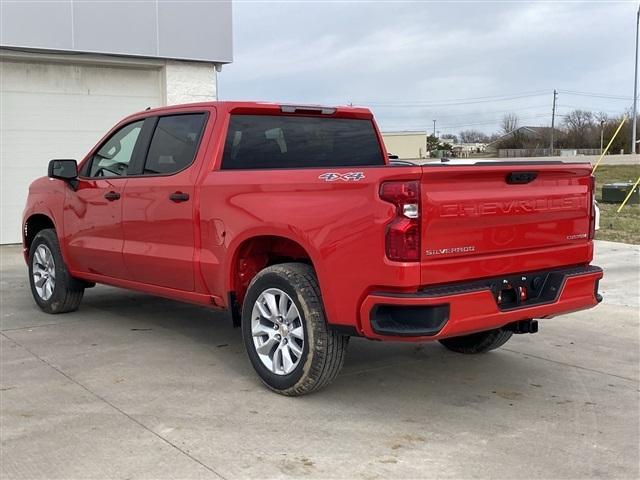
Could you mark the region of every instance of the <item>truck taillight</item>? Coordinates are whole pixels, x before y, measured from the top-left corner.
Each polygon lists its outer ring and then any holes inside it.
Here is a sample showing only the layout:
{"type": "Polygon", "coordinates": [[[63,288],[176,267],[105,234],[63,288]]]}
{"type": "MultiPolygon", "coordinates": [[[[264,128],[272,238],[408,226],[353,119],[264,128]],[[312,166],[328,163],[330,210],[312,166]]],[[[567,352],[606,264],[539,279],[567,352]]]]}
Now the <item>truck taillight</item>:
{"type": "Polygon", "coordinates": [[[591,202],[590,206],[589,233],[589,239],[594,239],[595,235],[596,227],[596,206],[595,201],[596,181],[595,176],[591,175],[590,178],[590,194],[591,192],[590,198],[591,202]]]}
{"type": "Polygon", "coordinates": [[[396,216],[387,226],[385,237],[385,244],[386,254],[389,259],[395,261],[420,261],[420,213],[419,209],[420,197],[420,185],[418,181],[391,181],[382,183],[380,190],[380,199],[396,205],[396,216]]]}

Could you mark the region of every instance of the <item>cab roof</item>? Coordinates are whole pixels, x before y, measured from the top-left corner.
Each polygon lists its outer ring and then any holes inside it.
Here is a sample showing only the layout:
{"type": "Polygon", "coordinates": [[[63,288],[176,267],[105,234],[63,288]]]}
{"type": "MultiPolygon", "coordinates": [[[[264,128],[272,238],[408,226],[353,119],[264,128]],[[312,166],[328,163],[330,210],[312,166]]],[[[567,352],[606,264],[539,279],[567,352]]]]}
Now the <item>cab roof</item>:
{"type": "Polygon", "coordinates": [[[371,119],[373,116],[371,112],[367,107],[345,106],[334,106],[307,104],[281,103],[269,102],[245,101],[207,101],[209,102],[188,103],[161,107],[145,110],[131,115],[127,118],[140,116],[155,115],[184,110],[192,110],[216,108],[219,111],[227,113],[248,114],[278,114],[293,115],[297,114],[306,115],[334,116],[339,117],[371,119]]]}

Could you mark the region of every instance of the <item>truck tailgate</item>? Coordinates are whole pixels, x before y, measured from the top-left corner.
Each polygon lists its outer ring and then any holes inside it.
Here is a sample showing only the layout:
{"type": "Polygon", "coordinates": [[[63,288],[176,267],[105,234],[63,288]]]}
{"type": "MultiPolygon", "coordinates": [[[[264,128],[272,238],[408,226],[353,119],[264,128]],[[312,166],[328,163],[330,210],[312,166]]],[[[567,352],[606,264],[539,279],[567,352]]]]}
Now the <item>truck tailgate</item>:
{"type": "Polygon", "coordinates": [[[422,239],[421,281],[424,285],[441,283],[585,263],[591,259],[592,243],[589,238],[591,206],[591,164],[535,163],[512,163],[488,162],[471,165],[424,165],[421,183],[422,239]]]}

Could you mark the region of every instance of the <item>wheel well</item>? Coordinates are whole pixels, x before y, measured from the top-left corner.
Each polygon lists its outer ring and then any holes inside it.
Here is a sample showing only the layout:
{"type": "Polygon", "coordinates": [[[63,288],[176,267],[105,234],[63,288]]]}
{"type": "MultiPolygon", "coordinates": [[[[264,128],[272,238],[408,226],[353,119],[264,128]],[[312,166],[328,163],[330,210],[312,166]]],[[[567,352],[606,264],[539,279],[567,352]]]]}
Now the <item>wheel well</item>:
{"type": "Polygon", "coordinates": [[[41,214],[34,214],[28,218],[24,226],[23,237],[24,235],[24,244],[28,249],[30,246],[37,233],[44,229],[49,229],[47,228],[55,229],[54,223],[47,215],[41,214]]]}
{"type": "Polygon", "coordinates": [[[295,262],[306,263],[313,266],[310,256],[300,244],[287,238],[275,236],[260,236],[245,240],[239,247],[233,261],[231,275],[231,288],[230,297],[235,305],[231,304],[232,312],[234,308],[238,314],[250,282],[257,274],[261,270],[271,265],[289,262],[295,262]]]}

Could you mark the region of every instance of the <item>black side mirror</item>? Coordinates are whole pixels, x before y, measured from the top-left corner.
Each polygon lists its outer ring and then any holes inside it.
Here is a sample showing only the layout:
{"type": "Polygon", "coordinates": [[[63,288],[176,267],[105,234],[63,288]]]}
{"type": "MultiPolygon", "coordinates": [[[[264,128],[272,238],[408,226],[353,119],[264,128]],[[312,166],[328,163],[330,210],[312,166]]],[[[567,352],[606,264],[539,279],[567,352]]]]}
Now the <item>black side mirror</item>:
{"type": "Polygon", "coordinates": [[[394,160],[399,159],[399,156],[394,154],[388,153],[388,157],[390,160],[394,160]]]}
{"type": "Polygon", "coordinates": [[[54,159],[49,162],[48,169],[48,177],[55,178],[67,181],[72,180],[78,177],[78,169],[76,160],[68,159],[54,159]]]}
{"type": "Polygon", "coordinates": [[[78,169],[76,160],[70,159],[54,159],[49,162],[48,169],[48,177],[63,180],[67,182],[75,189],[77,185],[78,169]]]}

